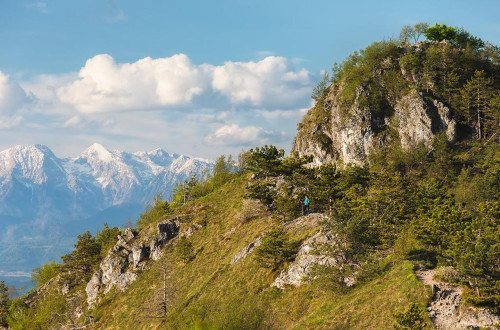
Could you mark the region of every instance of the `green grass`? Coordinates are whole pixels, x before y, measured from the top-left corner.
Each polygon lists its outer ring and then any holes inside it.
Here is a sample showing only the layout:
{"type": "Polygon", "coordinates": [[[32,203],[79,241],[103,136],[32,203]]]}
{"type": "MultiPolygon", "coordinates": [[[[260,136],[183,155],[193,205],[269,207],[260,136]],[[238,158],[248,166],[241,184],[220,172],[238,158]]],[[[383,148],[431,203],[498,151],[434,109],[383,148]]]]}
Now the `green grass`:
{"type": "Polygon", "coordinates": [[[316,328],[327,329],[390,329],[394,322],[393,313],[405,311],[411,302],[416,302],[426,307],[431,291],[418,281],[413,272],[414,265],[408,261],[403,261],[395,264],[391,270],[378,279],[364,283],[343,295],[332,295],[329,300],[323,295],[311,301],[309,313],[294,326],[295,329],[312,329],[316,328]]]}
{"type": "MultiPolygon", "coordinates": [[[[154,263],[123,293],[114,289],[103,298],[94,312],[98,328],[119,329],[129,327],[132,323],[136,329],[213,329],[253,329],[257,328],[296,329],[336,329],[355,328],[385,329],[392,327],[394,313],[405,310],[410,302],[417,302],[425,306],[430,293],[418,281],[413,274],[413,265],[409,262],[400,262],[377,279],[360,285],[343,293],[336,292],[325,287],[324,282],[314,281],[297,288],[289,287],[282,291],[269,286],[280,273],[259,267],[252,255],[231,266],[230,261],[237,252],[275,224],[269,214],[243,224],[239,223],[237,215],[244,197],[246,178],[237,178],[219,190],[181,208],[177,212],[192,215],[186,218],[189,223],[206,223],[205,227],[196,231],[191,238],[196,256],[186,265],[177,259],[172,248],[168,249],[162,259],[154,263]],[[144,307],[162,285],[162,273],[161,266],[164,261],[172,273],[167,283],[172,293],[170,311],[166,322],[145,317],[144,307]],[[235,229],[231,234],[227,234],[231,229],[235,229]]],[[[293,239],[302,240],[312,235],[316,228],[290,234],[293,239]]]]}

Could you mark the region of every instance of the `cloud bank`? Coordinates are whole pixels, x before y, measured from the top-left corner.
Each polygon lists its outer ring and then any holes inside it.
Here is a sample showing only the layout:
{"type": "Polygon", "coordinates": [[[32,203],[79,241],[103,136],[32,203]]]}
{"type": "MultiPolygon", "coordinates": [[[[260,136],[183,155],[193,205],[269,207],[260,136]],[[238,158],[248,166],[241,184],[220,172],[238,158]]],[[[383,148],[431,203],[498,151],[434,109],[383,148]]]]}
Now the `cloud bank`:
{"type": "Polygon", "coordinates": [[[310,75],[306,69],[293,70],[286,58],[271,56],[257,62],[226,62],[220,66],[206,64],[196,65],[183,53],[164,58],[154,59],[147,57],[132,63],[118,64],[110,55],[104,54],[90,58],[79,72],[77,79],[57,89],[57,96],[60,101],[73,107],[81,113],[114,112],[160,108],[170,108],[190,106],[204,106],[195,102],[196,96],[209,95],[223,96],[229,106],[281,107],[292,106],[310,95],[311,84],[310,75]]]}

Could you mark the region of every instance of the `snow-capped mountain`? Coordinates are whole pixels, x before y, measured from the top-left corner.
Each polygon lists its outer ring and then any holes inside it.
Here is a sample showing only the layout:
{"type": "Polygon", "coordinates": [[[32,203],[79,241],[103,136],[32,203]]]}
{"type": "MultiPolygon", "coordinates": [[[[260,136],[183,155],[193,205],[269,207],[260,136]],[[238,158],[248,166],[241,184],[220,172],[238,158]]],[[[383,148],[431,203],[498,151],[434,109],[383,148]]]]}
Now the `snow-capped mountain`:
{"type": "Polygon", "coordinates": [[[0,153],[0,214],[19,217],[52,217],[55,213],[82,218],[110,207],[130,203],[145,203],[158,193],[168,198],[176,182],[180,182],[193,174],[199,175],[204,168],[211,167],[212,163],[206,160],[175,154],[171,155],[160,149],[147,152],[128,153],[119,151],[110,151],[96,143],[84,150],[79,157],[60,159],[56,157],[48,147],[40,145],[26,146],[15,146],[0,153]]]}
{"type": "Polygon", "coordinates": [[[3,230],[0,234],[0,275],[5,271],[27,271],[70,251],[76,235],[90,229],[93,233],[106,222],[110,225],[123,225],[128,219],[133,222],[157,193],[161,193],[164,198],[170,198],[172,187],[193,175],[200,175],[204,170],[213,168],[213,163],[207,160],[175,154],[170,154],[160,149],[147,152],[130,153],[118,151],[111,151],[97,143],[84,150],[78,157],[60,159],[47,147],[42,145],[16,146],[0,152],[0,226],[3,230]]]}

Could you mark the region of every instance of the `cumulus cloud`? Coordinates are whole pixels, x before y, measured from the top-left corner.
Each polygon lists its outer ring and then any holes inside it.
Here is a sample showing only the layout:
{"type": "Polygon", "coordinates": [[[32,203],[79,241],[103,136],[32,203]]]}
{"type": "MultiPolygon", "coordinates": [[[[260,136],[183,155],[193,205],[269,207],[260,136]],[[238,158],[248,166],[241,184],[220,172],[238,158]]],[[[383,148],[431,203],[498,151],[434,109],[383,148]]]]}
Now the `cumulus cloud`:
{"type": "Polygon", "coordinates": [[[23,115],[26,111],[26,107],[34,102],[33,96],[27,94],[23,88],[18,83],[11,80],[9,76],[0,71],[0,130],[10,129],[21,124],[23,120],[23,115]]]}
{"type": "Polygon", "coordinates": [[[78,79],[69,84],[58,89],[56,93],[62,102],[72,105],[79,111],[85,113],[134,110],[147,109],[164,106],[178,106],[190,103],[194,96],[202,93],[206,87],[206,82],[204,71],[204,66],[194,66],[186,55],[180,54],[166,58],[154,59],[147,57],[133,63],[117,64],[111,56],[105,54],[95,56],[87,61],[84,67],[80,70],[78,79]]]}
{"type": "Polygon", "coordinates": [[[260,127],[250,126],[241,127],[235,123],[231,125],[226,125],[222,126],[213,133],[206,137],[205,141],[211,144],[220,145],[250,145],[266,143],[273,139],[279,139],[284,134],[266,130],[260,127]]]}
{"type": "Polygon", "coordinates": [[[213,74],[212,85],[215,90],[221,93],[229,98],[231,102],[238,104],[249,104],[255,106],[271,105],[274,106],[279,105],[284,106],[292,104],[310,94],[310,81],[309,72],[304,69],[297,71],[292,71],[289,66],[286,58],[282,57],[269,56],[258,62],[226,62],[224,65],[216,67],[213,74]]]}
{"type": "Polygon", "coordinates": [[[28,104],[32,103],[33,100],[31,96],[28,96],[21,86],[16,82],[10,80],[8,75],[5,74],[0,71],[0,114],[7,115],[16,113],[28,104]]]}
{"type": "Polygon", "coordinates": [[[285,107],[295,105],[309,99],[311,87],[310,74],[306,69],[293,70],[285,58],[270,56],[258,62],[227,62],[219,66],[207,64],[195,65],[185,54],[178,54],[170,57],[154,59],[148,57],[133,63],[117,63],[110,55],[102,54],[89,59],[80,71],[76,79],[58,88],[56,93],[59,100],[83,113],[128,111],[158,108],[198,107],[205,105],[194,102],[196,96],[211,96],[229,105],[266,108],[285,107]]]}
{"type": "Polygon", "coordinates": [[[30,95],[36,95],[36,106],[33,110],[41,111],[46,114],[51,113],[55,113],[64,114],[68,112],[68,107],[61,104],[57,94],[58,89],[75,81],[78,77],[77,73],[67,73],[69,74],[49,75],[45,74],[36,76],[28,80],[22,81],[19,85],[30,95]]]}

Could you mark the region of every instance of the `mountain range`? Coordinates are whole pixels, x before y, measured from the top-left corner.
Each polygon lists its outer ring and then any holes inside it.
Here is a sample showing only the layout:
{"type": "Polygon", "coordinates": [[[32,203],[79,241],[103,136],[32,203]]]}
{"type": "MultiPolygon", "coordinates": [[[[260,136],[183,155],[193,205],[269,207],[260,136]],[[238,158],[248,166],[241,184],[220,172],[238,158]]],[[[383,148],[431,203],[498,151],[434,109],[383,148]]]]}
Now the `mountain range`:
{"type": "Polygon", "coordinates": [[[210,170],[214,163],[204,159],[175,154],[170,154],[161,149],[144,152],[129,153],[120,151],[111,151],[96,142],[83,151],[77,158],[59,158],[45,145],[16,146],[0,152],[0,222],[4,229],[0,237],[0,271],[7,272],[28,270],[60,255],[71,248],[75,235],[87,230],[93,231],[102,228],[104,221],[111,225],[123,225],[127,218],[133,222],[157,193],[168,199],[175,184],[195,175],[199,176],[206,169],[210,170]]]}

